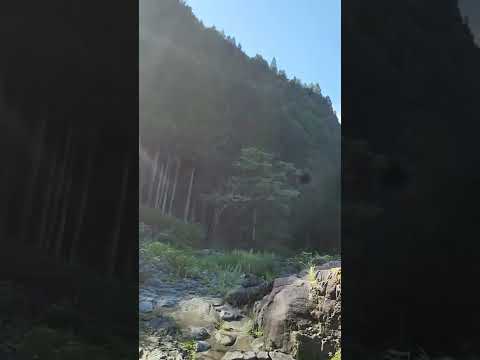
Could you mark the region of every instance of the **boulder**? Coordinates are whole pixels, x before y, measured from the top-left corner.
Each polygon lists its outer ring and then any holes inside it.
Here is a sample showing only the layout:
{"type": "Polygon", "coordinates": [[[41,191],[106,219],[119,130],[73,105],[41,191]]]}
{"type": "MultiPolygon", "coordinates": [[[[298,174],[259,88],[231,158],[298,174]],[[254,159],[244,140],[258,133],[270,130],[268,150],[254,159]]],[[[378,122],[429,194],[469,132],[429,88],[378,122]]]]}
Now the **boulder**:
{"type": "Polygon", "coordinates": [[[261,300],[256,302],[254,306],[255,326],[263,329],[265,349],[270,351],[275,350],[282,351],[278,353],[270,352],[270,358],[274,353],[277,359],[284,359],[285,353],[290,354],[295,358],[314,360],[329,360],[340,347],[341,327],[341,267],[328,268],[339,263],[331,262],[315,269],[315,281],[295,276],[276,279],[273,284],[272,291],[261,300]]]}
{"type": "Polygon", "coordinates": [[[210,335],[207,329],[203,327],[191,327],[190,330],[190,335],[193,339],[198,340],[204,340],[209,338],[211,336],[210,335]]]}
{"type": "Polygon", "coordinates": [[[210,349],[210,347],[211,347],[209,343],[205,341],[198,341],[196,345],[196,351],[199,352],[204,352],[210,349]]]}
{"type": "Polygon", "coordinates": [[[230,304],[234,306],[240,307],[246,305],[252,305],[256,301],[261,299],[272,290],[272,283],[258,280],[257,281],[249,279],[244,281],[242,285],[236,287],[228,292],[225,297],[225,301],[230,304]]]}
{"type": "Polygon", "coordinates": [[[299,278],[295,276],[288,276],[290,277],[276,279],[273,284],[272,291],[261,300],[254,305],[254,311],[255,325],[263,330],[265,346],[267,350],[281,349],[289,353],[292,349],[290,337],[290,332],[296,330],[297,327],[302,326],[311,322],[309,303],[310,286],[308,281],[299,278]]]}
{"type": "Polygon", "coordinates": [[[215,338],[218,342],[219,343],[224,346],[230,346],[234,344],[235,342],[237,337],[233,334],[229,334],[221,331],[219,331],[215,334],[215,338]]]}

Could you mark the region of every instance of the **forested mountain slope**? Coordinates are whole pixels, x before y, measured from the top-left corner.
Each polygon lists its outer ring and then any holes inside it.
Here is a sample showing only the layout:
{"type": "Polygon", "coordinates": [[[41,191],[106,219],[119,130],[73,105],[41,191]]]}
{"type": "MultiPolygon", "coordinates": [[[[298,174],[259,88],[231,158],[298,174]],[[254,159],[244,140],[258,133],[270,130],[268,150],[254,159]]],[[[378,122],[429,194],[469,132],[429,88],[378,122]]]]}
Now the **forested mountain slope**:
{"type": "MultiPolygon", "coordinates": [[[[319,85],[306,86],[296,79],[289,80],[283,71],[278,70],[275,61],[270,64],[260,56],[250,58],[241,49],[241,45],[213,28],[206,28],[193,14],[190,8],[177,0],[154,1],[145,0],[140,3],[140,130],[143,165],[141,176],[141,206],[158,208],[159,212],[204,225],[207,233],[207,241],[220,245],[260,247],[293,246],[330,250],[339,248],[340,127],[329,98],[322,95],[319,85]],[[258,183],[272,181],[277,175],[282,177],[285,187],[276,194],[288,195],[287,190],[300,192],[292,202],[282,203],[288,215],[282,216],[262,211],[259,207],[245,206],[228,208],[220,215],[219,195],[228,192],[231,176],[245,176],[245,168],[235,173],[235,161],[239,160],[243,149],[253,149],[249,156],[256,157],[256,166],[264,170],[261,176],[256,172],[258,183]],[[283,162],[291,164],[290,173],[284,172],[283,162]],[[278,168],[278,173],[266,171],[269,166],[278,168]],[[262,161],[273,162],[265,167],[262,161]]],[[[280,202],[271,197],[271,203],[280,202]]]]}

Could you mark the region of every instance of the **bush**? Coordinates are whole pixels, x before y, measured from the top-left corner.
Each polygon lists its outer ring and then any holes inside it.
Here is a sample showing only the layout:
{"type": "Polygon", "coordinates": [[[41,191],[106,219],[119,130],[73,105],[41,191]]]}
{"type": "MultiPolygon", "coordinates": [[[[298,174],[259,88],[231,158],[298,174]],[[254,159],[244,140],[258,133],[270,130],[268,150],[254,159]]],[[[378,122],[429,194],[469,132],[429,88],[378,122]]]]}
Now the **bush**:
{"type": "Polygon", "coordinates": [[[160,234],[158,235],[162,241],[184,246],[195,247],[200,247],[201,243],[205,236],[204,228],[199,224],[185,223],[175,218],[175,217],[163,215],[159,209],[140,207],[139,210],[139,216],[140,222],[154,227],[160,229],[160,234]]]}

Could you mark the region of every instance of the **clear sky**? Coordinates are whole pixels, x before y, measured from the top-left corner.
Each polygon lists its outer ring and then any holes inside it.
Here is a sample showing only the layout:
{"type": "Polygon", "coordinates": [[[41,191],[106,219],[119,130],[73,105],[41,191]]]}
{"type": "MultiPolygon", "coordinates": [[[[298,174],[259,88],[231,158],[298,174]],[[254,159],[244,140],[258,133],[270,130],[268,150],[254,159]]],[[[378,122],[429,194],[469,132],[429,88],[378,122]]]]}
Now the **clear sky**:
{"type": "Polygon", "coordinates": [[[319,83],[323,94],[330,97],[339,118],[341,117],[341,0],[187,0],[195,15],[208,27],[214,26],[219,30],[224,30],[225,34],[233,37],[242,45],[242,49],[250,56],[261,55],[269,62],[275,56],[278,69],[285,70],[289,79],[295,76],[305,83],[319,83]]]}

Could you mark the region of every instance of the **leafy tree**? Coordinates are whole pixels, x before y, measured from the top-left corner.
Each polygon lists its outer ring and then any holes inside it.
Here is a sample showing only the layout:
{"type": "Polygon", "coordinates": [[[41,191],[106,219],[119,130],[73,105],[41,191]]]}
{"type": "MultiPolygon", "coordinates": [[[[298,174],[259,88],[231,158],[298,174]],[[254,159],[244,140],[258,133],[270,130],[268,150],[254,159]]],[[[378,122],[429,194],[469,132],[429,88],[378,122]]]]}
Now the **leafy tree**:
{"type": "Polygon", "coordinates": [[[239,160],[233,163],[235,174],[228,179],[222,191],[211,194],[206,197],[215,204],[215,224],[218,225],[221,216],[227,208],[235,208],[239,210],[246,211],[251,214],[251,242],[256,245],[259,224],[259,217],[273,221],[278,221],[290,215],[292,201],[298,197],[300,193],[291,182],[299,172],[293,164],[276,159],[273,155],[253,147],[242,148],[239,160]]]}
{"type": "Polygon", "coordinates": [[[278,71],[276,59],[274,56],[273,58],[270,65],[270,68],[276,75],[278,71]]]}

